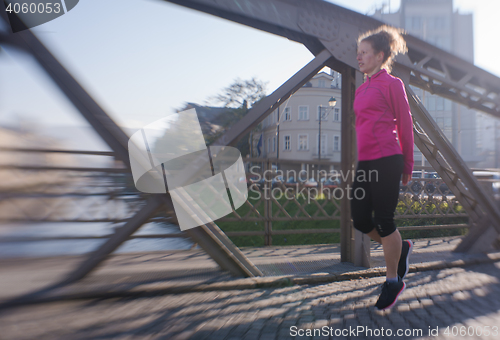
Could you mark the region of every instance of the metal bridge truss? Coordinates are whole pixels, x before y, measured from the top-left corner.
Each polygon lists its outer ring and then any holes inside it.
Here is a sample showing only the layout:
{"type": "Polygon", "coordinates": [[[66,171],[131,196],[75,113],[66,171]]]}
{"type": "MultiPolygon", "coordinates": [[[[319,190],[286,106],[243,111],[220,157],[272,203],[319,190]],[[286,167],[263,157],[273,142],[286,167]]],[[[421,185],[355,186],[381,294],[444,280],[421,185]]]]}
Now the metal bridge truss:
{"type": "MultiPolygon", "coordinates": [[[[332,4],[317,0],[303,1],[292,0],[165,0],[285,37],[304,44],[316,57],[270,95],[253,107],[248,114],[231,128],[217,141],[216,145],[233,145],[326,65],[342,74],[342,171],[352,170],[355,162],[353,101],[355,89],[362,83],[362,75],[356,71],[356,40],[359,34],[382,25],[379,21],[332,4]]],[[[500,214],[463,161],[453,148],[410,88],[411,84],[468,106],[500,117],[500,79],[452,55],[411,36],[405,36],[410,53],[396,59],[393,73],[400,77],[405,83],[415,123],[414,128],[415,142],[469,214],[471,226],[469,233],[456,250],[465,251],[486,250],[492,246],[500,231],[500,214]]],[[[16,47],[33,56],[83,116],[114,152],[115,157],[129,167],[127,147],[128,137],[28,29],[14,34],[0,33],[0,43],[16,47]]],[[[168,195],[149,195],[144,207],[115,232],[113,236],[56,286],[67,284],[82,278],[94,269],[111,253],[115,250],[155,213],[161,209],[176,222],[171,199],[168,195]]],[[[263,275],[241,252],[213,222],[187,231],[188,236],[202,247],[222,268],[240,276],[258,276],[263,275]]],[[[369,239],[353,229],[350,220],[349,202],[346,197],[340,204],[341,261],[351,261],[358,265],[369,266],[369,239]]],[[[1,13],[2,20],[7,22],[6,15],[1,13]]],[[[343,182],[343,189],[350,183],[343,182]]]]}
{"type": "MultiPolygon", "coordinates": [[[[405,84],[414,120],[415,143],[430,163],[459,200],[470,216],[471,230],[458,247],[456,251],[484,251],[492,248],[500,233],[500,214],[491,198],[487,195],[463,160],[450,143],[409,86],[413,85],[472,108],[500,117],[500,78],[493,75],[451,54],[409,35],[405,35],[408,51],[407,55],[400,55],[396,58],[393,73],[402,79],[405,84]]],[[[352,122],[352,97],[357,72],[356,49],[356,39],[361,34],[385,23],[324,1],[268,0],[164,0],[230,20],[285,37],[303,44],[316,56],[315,60],[323,60],[325,65],[352,79],[342,86],[343,103],[349,102],[349,109],[342,107],[342,113],[349,111],[349,117],[342,117],[342,122],[352,122]]],[[[256,107],[221,138],[219,142],[231,145],[240,136],[254,128],[270,111],[263,112],[256,107]]],[[[344,158],[347,154],[352,155],[354,143],[349,143],[350,150],[342,150],[342,164],[351,163],[353,157],[344,158]]],[[[342,126],[343,138],[347,133],[346,141],[353,136],[352,126],[342,126]]],[[[281,97],[280,102],[288,97],[281,97]]]]}

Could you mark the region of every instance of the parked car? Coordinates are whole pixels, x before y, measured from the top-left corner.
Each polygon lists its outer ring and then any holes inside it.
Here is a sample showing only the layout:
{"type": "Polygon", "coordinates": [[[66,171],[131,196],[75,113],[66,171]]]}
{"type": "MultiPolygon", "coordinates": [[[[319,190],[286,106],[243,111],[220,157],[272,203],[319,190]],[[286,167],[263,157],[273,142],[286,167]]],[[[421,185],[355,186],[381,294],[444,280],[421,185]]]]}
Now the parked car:
{"type": "Polygon", "coordinates": [[[488,193],[492,194],[495,200],[500,200],[500,172],[486,171],[473,171],[473,175],[479,180],[481,185],[485,188],[488,193]]]}
{"type": "Polygon", "coordinates": [[[321,181],[321,185],[323,188],[327,188],[332,189],[336,188],[340,186],[340,181],[337,179],[333,180],[330,178],[322,178],[321,181]]]}
{"type": "Polygon", "coordinates": [[[438,173],[436,172],[428,172],[423,176],[427,179],[436,179],[436,181],[426,181],[425,184],[425,189],[428,194],[432,194],[435,193],[436,189],[438,190],[438,194],[446,195],[450,193],[450,189],[447,186],[442,180],[438,173]]]}
{"type": "Polygon", "coordinates": [[[276,177],[272,179],[271,183],[271,187],[274,188],[280,186],[280,184],[284,182],[284,180],[282,176],[276,176],[276,177]]]}
{"type": "Polygon", "coordinates": [[[412,174],[412,178],[408,184],[409,187],[411,191],[415,194],[419,194],[424,186],[424,181],[418,180],[425,178],[422,175],[423,170],[421,171],[413,171],[412,174]]]}
{"type": "Polygon", "coordinates": [[[422,192],[429,194],[429,195],[437,193],[439,194],[446,195],[450,193],[450,191],[446,184],[441,180],[441,178],[437,172],[426,172],[422,170],[412,171],[412,178],[406,187],[400,183],[400,190],[403,192],[407,191],[408,187],[412,193],[417,194],[422,192]],[[428,180],[433,179],[435,180],[428,180]]]}
{"type": "Polygon", "coordinates": [[[249,188],[262,189],[264,188],[265,181],[266,181],[264,177],[262,176],[253,176],[252,178],[251,176],[247,182],[247,184],[249,188]]]}
{"type": "Polygon", "coordinates": [[[247,185],[249,188],[252,187],[258,187],[258,183],[260,179],[259,178],[261,177],[257,176],[250,176],[247,181],[247,185]]]}
{"type": "Polygon", "coordinates": [[[288,178],[284,185],[287,187],[294,187],[298,186],[298,182],[296,181],[295,177],[292,176],[288,178]]]}
{"type": "Polygon", "coordinates": [[[309,188],[316,187],[318,186],[318,182],[313,178],[311,178],[306,181],[305,180],[304,186],[309,188]]]}

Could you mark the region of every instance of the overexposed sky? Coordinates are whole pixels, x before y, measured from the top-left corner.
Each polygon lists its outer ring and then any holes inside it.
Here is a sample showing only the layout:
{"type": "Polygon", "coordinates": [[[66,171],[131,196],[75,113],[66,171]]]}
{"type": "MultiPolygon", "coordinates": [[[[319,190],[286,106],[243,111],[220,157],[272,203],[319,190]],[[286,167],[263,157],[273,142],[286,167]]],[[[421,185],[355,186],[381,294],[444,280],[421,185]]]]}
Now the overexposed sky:
{"type": "MultiPolygon", "coordinates": [[[[61,62],[110,115],[122,126],[138,128],[159,119],[188,102],[204,103],[207,98],[216,94],[238,78],[247,79],[254,77],[267,82],[269,94],[313,58],[303,45],[279,37],[202,13],[158,0],[81,0],[74,9],[58,19],[37,27],[32,30],[61,62]]],[[[32,59],[10,48],[0,52],[0,124],[16,125],[21,123],[34,126],[79,125],[87,124],[32,59]]],[[[500,30],[498,15],[500,11],[500,0],[454,0],[454,6],[460,13],[474,13],[475,64],[500,77],[499,51],[497,35],[500,30]]],[[[370,14],[388,0],[335,0],[331,2],[365,14],[370,14]]],[[[391,12],[399,9],[399,1],[390,0],[391,12]]]]}

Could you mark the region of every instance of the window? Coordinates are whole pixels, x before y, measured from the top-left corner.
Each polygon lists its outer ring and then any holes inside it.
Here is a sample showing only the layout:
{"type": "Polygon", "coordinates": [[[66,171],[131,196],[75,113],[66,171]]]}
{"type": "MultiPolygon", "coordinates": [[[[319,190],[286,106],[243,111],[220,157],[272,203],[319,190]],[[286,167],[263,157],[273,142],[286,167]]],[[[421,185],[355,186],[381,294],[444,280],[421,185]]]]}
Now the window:
{"type": "Polygon", "coordinates": [[[444,120],[444,128],[447,129],[451,129],[452,127],[452,118],[450,117],[445,117],[444,120]]]}
{"type": "Polygon", "coordinates": [[[285,135],[287,136],[284,136],[284,150],[291,150],[291,137],[289,135],[285,135]]]}
{"type": "Polygon", "coordinates": [[[413,17],[412,20],[412,29],[416,30],[420,30],[422,25],[422,21],[420,17],[413,17]]]}
{"type": "MultiPolygon", "coordinates": [[[[321,137],[321,153],[322,155],[326,154],[327,144],[327,138],[326,134],[322,134],[321,137]]],[[[319,133],[317,136],[317,152],[319,149],[319,133]]]]}
{"type": "Polygon", "coordinates": [[[270,153],[270,152],[271,148],[270,150],[271,144],[271,140],[272,139],[268,138],[267,148],[267,152],[270,153]]]}
{"type": "Polygon", "coordinates": [[[291,121],[291,109],[290,107],[286,107],[284,110],[284,120],[287,121],[291,121]]]}
{"type": "Polygon", "coordinates": [[[409,30],[420,30],[421,28],[422,23],[421,18],[417,16],[412,16],[414,17],[406,17],[406,29],[409,30]]]}
{"type": "Polygon", "coordinates": [[[299,113],[298,120],[309,120],[308,106],[299,106],[299,113]]]}
{"type": "Polygon", "coordinates": [[[436,109],[436,98],[430,95],[426,97],[426,105],[425,105],[428,111],[435,111],[436,109]]]}
{"type": "Polygon", "coordinates": [[[443,109],[444,111],[444,98],[440,97],[437,97],[436,100],[436,110],[442,111],[443,109]]]}
{"type": "Polygon", "coordinates": [[[327,120],[327,116],[326,111],[327,113],[327,107],[324,107],[320,105],[317,110],[317,120],[319,120],[320,115],[322,118],[322,120],[327,120]]]}
{"type": "Polygon", "coordinates": [[[452,102],[450,100],[446,99],[444,100],[445,106],[445,110],[450,110],[448,111],[452,110],[452,102]]]}
{"type": "Polygon", "coordinates": [[[272,151],[275,152],[276,152],[276,137],[273,137],[273,144],[272,151]]]}
{"type": "Polygon", "coordinates": [[[335,108],[334,111],[334,121],[340,121],[340,110],[339,108],[335,108]]]}
{"type": "Polygon", "coordinates": [[[334,136],[334,140],[333,149],[335,151],[340,151],[340,136],[334,136]]]}
{"type": "Polygon", "coordinates": [[[319,86],[318,84],[318,87],[323,88],[327,87],[326,86],[325,80],[321,79],[318,81],[319,86]]]}
{"type": "Polygon", "coordinates": [[[308,135],[306,134],[299,134],[298,137],[298,150],[308,150],[308,135]]]}
{"type": "Polygon", "coordinates": [[[436,118],[436,122],[440,129],[443,130],[444,128],[444,119],[442,118],[436,118]]]}
{"type": "Polygon", "coordinates": [[[448,28],[449,25],[448,18],[447,16],[435,16],[437,17],[428,18],[427,23],[429,29],[433,30],[440,29],[444,29],[448,28]]]}

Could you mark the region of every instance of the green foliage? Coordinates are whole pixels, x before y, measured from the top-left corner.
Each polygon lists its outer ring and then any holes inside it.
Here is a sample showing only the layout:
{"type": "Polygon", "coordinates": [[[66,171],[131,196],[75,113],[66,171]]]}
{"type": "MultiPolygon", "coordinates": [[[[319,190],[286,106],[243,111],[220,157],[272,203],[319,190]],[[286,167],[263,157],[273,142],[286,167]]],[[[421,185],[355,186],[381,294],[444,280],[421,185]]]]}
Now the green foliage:
{"type": "Polygon", "coordinates": [[[211,101],[229,108],[242,108],[246,110],[260,100],[265,97],[267,84],[255,78],[248,80],[242,80],[237,78],[232,84],[222,90],[220,94],[210,98],[211,101]]]}
{"type": "MultiPolygon", "coordinates": [[[[296,245],[325,244],[340,243],[340,233],[313,233],[307,234],[273,235],[272,240],[272,245],[296,245]]],[[[302,220],[289,220],[287,221],[274,221],[272,224],[272,230],[326,229],[340,229],[340,220],[324,220],[320,221],[302,220]]],[[[264,222],[228,222],[216,221],[216,223],[224,232],[239,231],[265,231],[264,222]]],[[[265,246],[264,236],[234,236],[230,239],[238,246],[265,246]]],[[[284,208],[289,216],[305,216],[299,207],[294,201],[291,200],[284,208]]],[[[259,200],[256,193],[251,191],[248,200],[263,217],[264,215],[264,202],[257,204],[259,200]]],[[[249,217],[257,216],[246,203],[236,211],[241,216],[245,216],[250,213],[249,217]]],[[[331,216],[338,209],[332,201],[329,201],[321,208],[331,216]]],[[[311,199],[311,203],[304,206],[304,210],[312,216],[320,209],[311,199]]],[[[272,204],[272,216],[284,217],[286,216],[279,208],[276,204],[272,204]]],[[[276,199],[282,207],[286,204],[287,199],[284,195],[276,199]]],[[[298,196],[297,201],[302,205],[307,199],[302,196],[298,196]]],[[[318,199],[317,203],[321,205],[325,203],[325,199],[318,199]]],[[[340,201],[335,202],[340,206],[340,201]]]]}
{"type": "MultiPolygon", "coordinates": [[[[406,214],[420,214],[415,218],[402,218],[394,220],[404,238],[424,238],[465,235],[468,229],[463,228],[428,230],[403,230],[408,226],[459,224],[468,224],[468,217],[458,217],[454,215],[464,213],[462,206],[457,205],[448,212],[449,202],[444,201],[429,201],[425,199],[414,200],[410,197],[404,198],[410,209],[406,214]],[[441,210],[448,213],[439,217],[425,217],[425,215],[437,214],[436,205],[440,206],[441,210]]],[[[272,235],[272,245],[304,245],[340,243],[340,233],[313,233],[306,234],[272,235]]],[[[310,220],[300,221],[291,219],[287,221],[273,221],[272,230],[327,229],[340,229],[340,220],[332,220],[314,221],[310,220]]],[[[217,225],[225,232],[234,231],[264,231],[264,222],[226,222],[216,221],[217,225]]],[[[238,246],[265,246],[264,236],[238,236],[229,238],[238,246]]],[[[257,193],[250,192],[249,202],[254,205],[259,213],[264,217],[264,201],[258,204],[257,193]]],[[[284,208],[290,216],[304,216],[295,202],[291,201],[284,208]]],[[[332,201],[328,201],[323,208],[330,216],[340,207],[340,201],[336,201],[336,206],[332,201]]],[[[305,205],[304,209],[308,214],[313,215],[320,209],[312,199],[309,204],[305,205]]],[[[246,203],[236,211],[242,218],[251,212],[249,216],[256,216],[246,203]]],[[[272,209],[273,216],[286,217],[273,202],[272,209]]],[[[407,210],[405,203],[400,201],[396,210],[400,215],[407,210]]],[[[283,207],[287,200],[284,196],[276,199],[283,207]]],[[[296,200],[301,204],[305,203],[306,198],[299,196],[296,200]]],[[[319,198],[317,202],[321,205],[326,201],[319,198]]]]}
{"type": "MultiPolygon", "coordinates": [[[[217,104],[222,104],[228,109],[218,116],[219,123],[223,128],[216,133],[205,137],[208,146],[210,145],[226,132],[229,128],[244,117],[254,105],[266,96],[266,83],[254,78],[244,81],[238,78],[229,86],[222,90],[220,94],[210,99],[217,104]]],[[[235,146],[243,156],[250,154],[249,133],[240,138],[235,146]]]]}
{"type": "Polygon", "coordinates": [[[458,204],[453,206],[448,201],[425,198],[415,198],[415,196],[408,195],[399,200],[396,210],[396,214],[415,215],[420,216],[416,218],[406,218],[396,219],[396,225],[404,238],[426,238],[464,235],[468,232],[466,228],[462,228],[426,230],[403,230],[407,226],[441,225],[452,224],[468,224],[468,217],[458,217],[454,214],[464,214],[465,212],[462,206],[458,204]],[[433,215],[440,214],[442,211],[443,215],[439,217],[424,217],[427,215],[433,215]]]}

